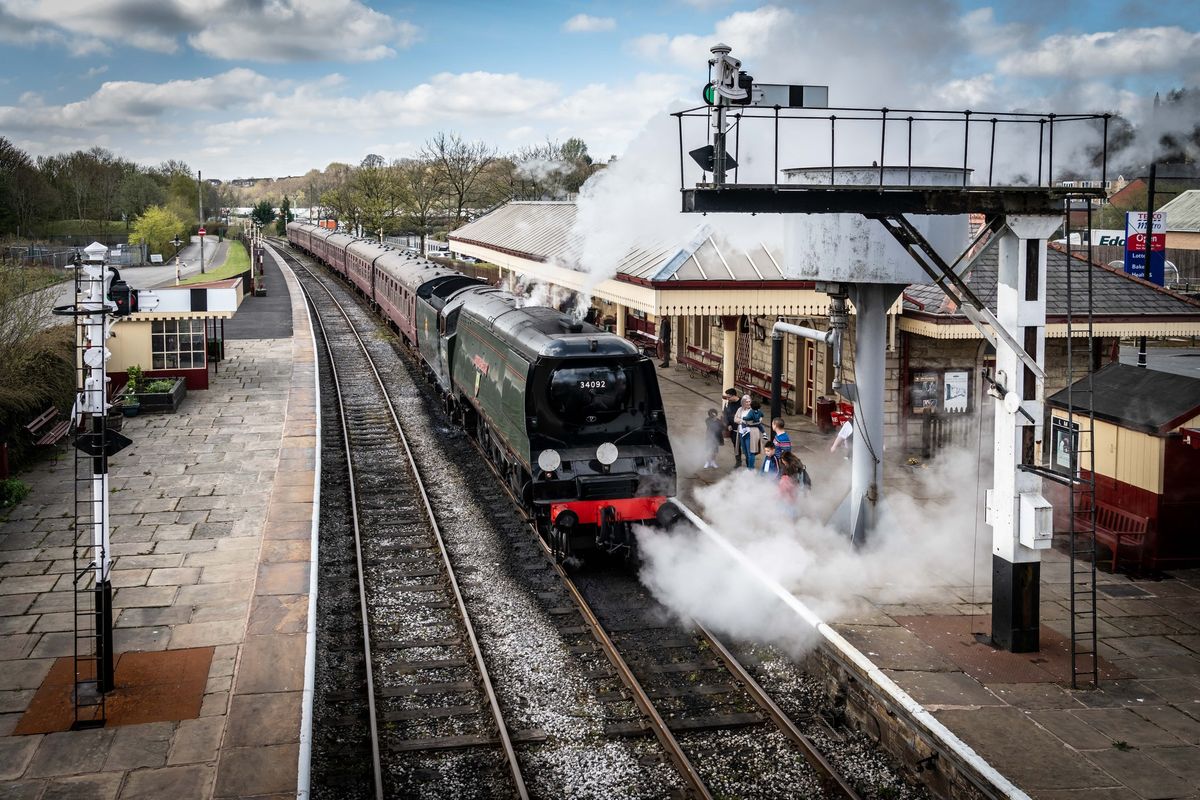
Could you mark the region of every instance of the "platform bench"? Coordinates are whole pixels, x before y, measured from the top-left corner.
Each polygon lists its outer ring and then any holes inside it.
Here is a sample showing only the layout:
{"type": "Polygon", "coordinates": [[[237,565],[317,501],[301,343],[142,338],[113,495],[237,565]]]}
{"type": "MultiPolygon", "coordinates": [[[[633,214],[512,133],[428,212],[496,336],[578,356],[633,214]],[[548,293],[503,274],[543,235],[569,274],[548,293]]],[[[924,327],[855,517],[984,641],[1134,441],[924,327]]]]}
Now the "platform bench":
{"type": "MultiPolygon", "coordinates": [[[[746,383],[748,393],[770,400],[771,395],[771,387],[772,379],[769,374],[749,368],[741,370],[742,376],[746,383]],[[761,382],[761,384],[752,382],[752,380],[761,382]]],[[[781,381],[781,400],[785,402],[789,399],[793,386],[790,382],[781,381]]]]}
{"type": "Polygon", "coordinates": [[[65,437],[69,431],[70,425],[70,420],[62,417],[56,408],[52,406],[46,410],[26,426],[26,429],[33,438],[35,446],[54,446],[65,437]]]}
{"type": "MultiPolygon", "coordinates": [[[[1111,571],[1116,573],[1120,551],[1123,546],[1132,549],[1141,549],[1149,532],[1149,517],[1135,514],[1105,503],[1097,503],[1094,529],[1096,542],[1109,548],[1112,553],[1111,571]]],[[[1091,526],[1090,508],[1076,509],[1077,531],[1087,532],[1091,526]]]]}
{"type": "Polygon", "coordinates": [[[686,355],[680,356],[677,360],[688,368],[693,369],[703,374],[716,375],[721,371],[722,363],[722,357],[693,345],[687,345],[686,355]]]}
{"type": "Polygon", "coordinates": [[[626,337],[632,342],[647,356],[651,358],[657,357],[658,345],[659,341],[657,337],[642,331],[634,330],[627,330],[626,337]]]}

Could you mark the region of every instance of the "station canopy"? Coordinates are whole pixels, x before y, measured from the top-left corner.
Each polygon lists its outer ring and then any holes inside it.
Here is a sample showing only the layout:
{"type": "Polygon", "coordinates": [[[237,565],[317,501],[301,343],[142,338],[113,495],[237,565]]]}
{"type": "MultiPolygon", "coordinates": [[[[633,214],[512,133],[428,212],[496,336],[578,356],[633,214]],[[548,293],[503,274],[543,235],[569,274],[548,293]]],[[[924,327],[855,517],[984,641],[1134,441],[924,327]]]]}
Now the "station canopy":
{"type": "Polygon", "coordinates": [[[760,243],[747,249],[732,247],[702,223],[685,242],[630,241],[624,255],[612,267],[614,277],[598,281],[579,267],[576,204],[572,201],[513,201],[449,234],[453,250],[509,269],[527,280],[539,280],[656,315],[734,315],[803,316],[827,314],[828,296],[814,290],[812,282],[786,278],[778,249],[760,243]]]}

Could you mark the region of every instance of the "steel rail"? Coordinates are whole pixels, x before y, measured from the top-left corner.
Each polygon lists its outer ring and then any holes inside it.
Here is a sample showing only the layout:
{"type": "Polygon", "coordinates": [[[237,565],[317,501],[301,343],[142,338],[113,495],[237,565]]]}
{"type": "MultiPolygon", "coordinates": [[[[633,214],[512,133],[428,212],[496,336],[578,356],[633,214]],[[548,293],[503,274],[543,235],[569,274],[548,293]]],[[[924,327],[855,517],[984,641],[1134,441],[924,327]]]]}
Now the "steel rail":
{"type": "Polygon", "coordinates": [[[296,259],[291,257],[325,292],[346,321],[352,334],[362,350],[369,366],[381,390],[387,408],[405,451],[408,463],[434,534],[453,594],[466,631],[481,679],[496,726],[518,797],[522,800],[528,800],[528,793],[514,748],[472,623],[465,604],[443,537],[406,435],[379,371],[366,345],[345,309],[325,284],[315,274],[296,259]]]}
{"type": "Polygon", "coordinates": [[[513,500],[515,508],[530,528],[536,541],[558,575],[608,659],[617,671],[621,680],[630,691],[636,704],[651,723],[650,727],[678,771],[695,794],[704,800],[714,800],[713,796],[651,700],[569,575],[556,560],[552,550],[538,531],[535,522],[525,511],[504,478],[476,441],[471,439],[473,445],[497,480],[498,485],[513,500]]]}
{"type": "Polygon", "coordinates": [[[315,318],[325,345],[333,380],[345,451],[352,526],[355,548],[355,554],[367,689],[367,696],[374,790],[377,800],[383,800],[384,796],[380,750],[369,618],[362,554],[362,543],[358,512],[358,495],[350,442],[350,431],[342,396],[342,391],[332,347],[324,323],[308,290],[303,284],[297,281],[308,302],[313,308],[315,318]]]}
{"type": "Polygon", "coordinates": [[[808,762],[817,772],[826,789],[849,800],[862,800],[861,796],[842,776],[824,756],[810,738],[801,732],[789,716],[781,709],[722,642],[704,626],[693,620],[697,629],[732,674],[739,680],[755,702],[775,723],[784,735],[794,743],[808,762]]]}
{"type": "MultiPolygon", "coordinates": [[[[553,552],[538,531],[535,522],[525,511],[507,482],[476,441],[468,437],[501,488],[512,500],[515,508],[530,528],[535,540],[547,557],[610,661],[645,716],[651,720],[653,731],[681,775],[701,798],[712,800],[712,795],[637,678],[633,673],[572,579],[555,559],[553,552]]],[[[693,621],[703,638],[707,640],[729,670],[744,685],[754,701],[776,724],[783,734],[795,744],[828,790],[849,800],[862,800],[861,796],[843,778],[809,738],[799,731],[795,724],[717,638],[700,624],[693,621]]]]}

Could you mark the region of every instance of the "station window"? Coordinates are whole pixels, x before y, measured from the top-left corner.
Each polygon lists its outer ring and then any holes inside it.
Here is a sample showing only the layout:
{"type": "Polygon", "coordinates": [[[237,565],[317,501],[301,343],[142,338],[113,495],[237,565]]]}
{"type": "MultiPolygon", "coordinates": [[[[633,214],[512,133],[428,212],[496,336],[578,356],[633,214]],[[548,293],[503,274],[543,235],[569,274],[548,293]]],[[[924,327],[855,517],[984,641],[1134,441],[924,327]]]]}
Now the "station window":
{"type": "Polygon", "coordinates": [[[205,333],[203,320],[193,319],[191,320],[156,320],[152,322],[151,337],[152,369],[187,369],[205,367],[205,333]]]}

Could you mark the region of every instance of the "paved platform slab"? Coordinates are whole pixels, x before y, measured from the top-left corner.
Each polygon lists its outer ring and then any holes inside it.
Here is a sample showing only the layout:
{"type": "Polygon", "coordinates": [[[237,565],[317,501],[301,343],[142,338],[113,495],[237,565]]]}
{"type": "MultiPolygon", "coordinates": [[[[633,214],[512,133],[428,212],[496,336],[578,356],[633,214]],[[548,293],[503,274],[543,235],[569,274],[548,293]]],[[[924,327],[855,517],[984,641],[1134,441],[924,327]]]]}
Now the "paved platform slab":
{"type": "Polygon", "coordinates": [[[267,296],[258,297],[248,293],[234,317],[224,322],[224,336],[227,341],[245,339],[279,339],[292,337],[292,294],[280,268],[273,257],[264,257],[264,276],[267,296]]]}
{"type": "Polygon", "coordinates": [[[315,361],[308,319],[302,304],[290,303],[294,338],[227,341],[226,358],[207,391],[190,393],[175,415],[144,415],[127,420],[123,433],[136,443],[113,459],[110,479],[116,652],[132,655],[201,651],[212,654],[200,678],[198,716],[78,731],[20,735],[15,729],[59,659],[72,654],[72,457],[68,453],[21,476],[34,491],[0,523],[0,797],[194,798],[295,795],[302,705],[316,457],[315,361]]]}
{"type": "MultiPolygon", "coordinates": [[[[865,598],[832,621],[837,629],[994,766],[1035,798],[1200,798],[1200,582],[1200,570],[1176,570],[1151,581],[1101,572],[1097,575],[1101,685],[1097,691],[1069,689],[1069,577],[1067,556],[1057,550],[1044,552],[1041,574],[1042,653],[1019,655],[1001,652],[978,640],[990,633],[990,528],[968,516],[962,520],[962,547],[977,556],[975,566],[939,575],[917,603],[865,598]]],[[[680,494],[686,498],[698,487],[717,483],[733,470],[733,447],[722,447],[718,470],[702,470],[705,410],[719,407],[723,388],[714,380],[677,367],[658,371],[679,472],[680,494]]],[[[827,452],[832,439],[803,418],[787,416],[793,446],[817,481],[848,481],[844,460],[827,452]]],[[[975,477],[964,475],[960,484],[930,491],[919,466],[906,466],[904,453],[885,453],[885,492],[907,494],[920,506],[944,502],[948,493],[968,487],[975,477]]],[[[987,482],[990,466],[980,473],[987,482]]]]}

